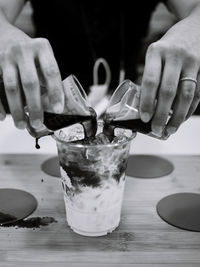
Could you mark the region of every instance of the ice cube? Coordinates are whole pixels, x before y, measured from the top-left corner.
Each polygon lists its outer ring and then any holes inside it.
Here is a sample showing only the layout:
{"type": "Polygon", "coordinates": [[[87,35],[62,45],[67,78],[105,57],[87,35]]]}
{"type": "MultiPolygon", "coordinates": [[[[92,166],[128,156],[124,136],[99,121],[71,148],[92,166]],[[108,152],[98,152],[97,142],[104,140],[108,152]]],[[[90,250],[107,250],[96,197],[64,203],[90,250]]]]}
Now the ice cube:
{"type": "Polygon", "coordinates": [[[118,135],[120,136],[115,136],[113,140],[112,141],[112,145],[113,143],[116,144],[120,144],[126,142],[128,139],[128,137],[124,135],[118,135]]]}
{"type": "Polygon", "coordinates": [[[93,144],[98,144],[96,145],[101,144],[110,144],[110,142],[107,136],[103,133],[98,133],[100,134],[96,135],[93,141],[93,144]]]}
{"type": "Polygon", "coordinates": [[[91,137],[84,139],[82,144],[87,145],[99,145],[106,144],[110,144],[110,142],[107,136],[102,133],[100,133],[94,137],[91,137]]]}
{"type": "Polygon", "coordinates": [[[80,124],[76,124],[68,127],[66,127],[59,131],[58,135],[58,139],[62,141],[69,142],[80,140],[84,139],[84,133],[83,128],[80,124]]]}
{"type": "Polygon", "coordinates": [[[59,139],[63,141],[68,139],[67,138],[67,137],[65,133],[61,130],[59,132],[58,138],[59,136],[59,139]]]}

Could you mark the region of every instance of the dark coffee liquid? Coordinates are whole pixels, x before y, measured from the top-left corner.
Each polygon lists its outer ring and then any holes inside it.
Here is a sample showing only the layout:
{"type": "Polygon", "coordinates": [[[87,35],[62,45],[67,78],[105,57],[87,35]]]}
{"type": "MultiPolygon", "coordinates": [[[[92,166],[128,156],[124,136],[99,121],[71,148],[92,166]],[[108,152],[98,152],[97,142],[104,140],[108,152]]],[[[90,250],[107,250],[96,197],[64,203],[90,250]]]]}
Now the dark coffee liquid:
{"type": "Polygon", "coordinates": [[[104,131],[103,129],[104,134],[108,136],[110,140],[113,136],[114,138],[114,129],[117,128],[122,128],[129,129],[135,132],[139,132],[144,134],[148,134],[152,131],[151,128],[151,121],[147,123],[144,123],[142,120],[138,119],[135,119],[131,120],[117,121],[113,121],[107,122],[105,120],[104,131]]]}
{"type": "MultiPolygon", "coordinates": [[[[88,137],[95,136],[97,129],[97,124],[96,113],[91,107],[89,108],[90,114],[89,116],[74,115],[60,114],[59,114],[47,112],[44,112],[44,125],[50,130],[54,131],[59,130],[68,126],[70,126],[74,124],[79,123],[83,126],[84,130],[84,133],[86,138],[88,137]]],[[[35,146],[38,150],[40,147],[38,142],[39,138],[35,138],[35,146]]]]}
{"type": "Polygon", "coordinates": [[[50,130],[55,131],[71,125],[76,123],[81,122],[85,120],[87,120],[91,117],[75,116],[73,115],[57,114],[46,112],[44,112],[44,125],[50,130]]]}
{"type": "Polygon", "coordinates": [[[66,127],[72,125],[76,123],[81,123],[84,129],[85,137],[95,136],[97,128],[97,122],[96,115],[95,111],[91,108],[90,109],[90,114],[89,116],[73,115],[61,114],[57,114],[46,112],[44,112],[44,125],[50,130],[55,131],[66,127]]]}
{"type": "Polygon", "coordinates": [[[152,131],[151,128],[151,121],[147,123],[144,123],[142,120],[138,119],[132,119],[134,120],[119,121],[115,121],[111,122],[111,124],[117,127],[121,128],[125,128],[130,129],[136,132],[139,132],[144,134],[148,134],[152,131]]]}
{"type": "Polygon", "coordinates": [[[61,114],[57,114],[48,112],[44,112],[44,125],[50,130],[55,131],[66,127],[72,125],[76,123],[82,123],[86,121],[93,121],[93,125],[95,123],[96,119],[96,115],[95,111],[91,108],[90,109],[90,115],[88,116],[75,115],[61,114]]]}

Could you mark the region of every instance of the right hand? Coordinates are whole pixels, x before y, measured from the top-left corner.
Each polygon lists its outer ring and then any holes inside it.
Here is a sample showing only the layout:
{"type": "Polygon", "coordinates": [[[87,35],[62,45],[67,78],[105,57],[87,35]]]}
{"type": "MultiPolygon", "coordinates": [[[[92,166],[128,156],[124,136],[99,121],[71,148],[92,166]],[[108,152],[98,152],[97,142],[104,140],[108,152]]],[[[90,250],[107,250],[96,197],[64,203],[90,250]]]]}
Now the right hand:
{"type": "MultiPolygon", "coordinates": [[[[24,34],[19,31],[19,35],[13,36],[9,38],[0,37],[4,41],[0,43],[0,73],[1,73],[8,103],[12,117],[17,128],[24,129],[27,124],[24,108],[26,105],[29,115],[29,119],[30,125],[34,128],[40,128],[43,122],[43,108],[44,106],[43,101],[50,106],[48,107],[51,112],[58,113],[62,112],[64,105],[64,98],[63,87],[58,66],[56,61],[50,44],[47,39],[41,38],[37,38],[33,39],[24,34]],[[42,101],[42,94],[40,86],[42,84],[45,89],[45,96],[42,101]]],[[[6,114],[0,99],[0,119],[2,120],[5,118],[6,114]]]]}

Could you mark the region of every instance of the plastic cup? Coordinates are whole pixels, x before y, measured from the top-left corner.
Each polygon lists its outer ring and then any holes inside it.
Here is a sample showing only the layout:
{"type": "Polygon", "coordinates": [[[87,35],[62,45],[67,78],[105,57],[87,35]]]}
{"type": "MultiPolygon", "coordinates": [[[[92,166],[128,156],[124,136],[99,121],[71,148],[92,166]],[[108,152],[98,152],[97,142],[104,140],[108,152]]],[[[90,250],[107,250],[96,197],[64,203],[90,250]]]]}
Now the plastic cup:
{"type": "MultiPolygon", "coordinates": [[[[79,125],[75,125],[72,127],[66,128],[62,131],[55,132],[54,135],[57,145],[59,159],[66,212],[66,217],[68,224],[75,233],[86,236],[100,236],[108,234],[118,227],[120,220],[121,211],[125,181],[125,172],[127,164],[131,140],[137,135],[130,130],[116,129],[116,136],[120,136],[118,143],[90,145],[86,145],[70,142],[73,140],[84,138],[83,128],[79,125]]],[[[102,124],[100,121],[98,124],[99,132],[102,128],[102,124]]]]}

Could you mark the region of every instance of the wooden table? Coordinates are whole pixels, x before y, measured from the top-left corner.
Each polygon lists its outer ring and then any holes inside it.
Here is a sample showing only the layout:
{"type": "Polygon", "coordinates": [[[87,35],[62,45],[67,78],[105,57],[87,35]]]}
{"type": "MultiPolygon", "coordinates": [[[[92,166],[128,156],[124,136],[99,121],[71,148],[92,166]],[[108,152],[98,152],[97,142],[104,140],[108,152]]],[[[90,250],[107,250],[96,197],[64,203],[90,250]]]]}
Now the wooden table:
{"type": "Polygon", "coordinates": [[[38,204],[37,210],[30,217],[52,217],[58,221],[48,225],[33,229],[10,227],[0,227],[0,266],[5,267],[9,266],[18,267],[53,266],[57,267],[66,266],[70,267],[89,266],[95,267],[112,266],[155,267],[160,266],[187,267],[200,266],[200,233],[181,230],[165,223],[156,213],[156,205],[159,200],[167,195],[179,192],[200,192],[200,156],[197,155],[193,156],[164,156],[174,163],[175,169],[170,175],[161,178],[145,180],[131,177],[127,177],[124,200],[122,210],[121,223],[118,229],[106,236],[94,238],[84,237],[73,233],[69,228],[65,220],[65,213],[64,204],[60,179],[45,174],[41,171],[40,167],[43,161],[55,155],[17,154],[2,154],[0,157],[0,188],[16,188],[25,190],[33,194],[37,198],[38,204]]]}

